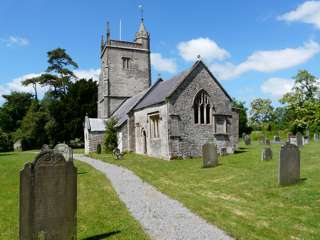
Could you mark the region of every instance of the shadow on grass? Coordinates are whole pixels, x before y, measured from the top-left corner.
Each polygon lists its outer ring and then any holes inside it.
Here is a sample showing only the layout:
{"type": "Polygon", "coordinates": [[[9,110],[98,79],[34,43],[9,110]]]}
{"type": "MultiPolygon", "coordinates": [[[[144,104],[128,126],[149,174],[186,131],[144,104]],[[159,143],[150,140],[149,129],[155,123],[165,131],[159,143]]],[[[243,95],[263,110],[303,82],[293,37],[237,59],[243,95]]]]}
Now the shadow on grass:
{"type": "Polygon", "coordinates": [[[245,150],[235,150],[234,154],[238,154],[248,152],[245,150]]]}
{"type": "Polygon", "coordinates": [[[10,153],[0,153],[0,156],[4,156],[17,155],[17,152],[14,152],[10,153]]]}
{"type": "Polygon", "coordinates": [[[83,240],[98,240],[105,239],[121,232],[122,231],[117,230],[119,231],[114,231],[107,233],[96,235],[89,237],[81,239],[83,240]]]}
{"type": "Polygon", "coordinates": [[[90,172],[87,171],[85,172],[77,172],[78,175],[86,174],[90,172]]]}

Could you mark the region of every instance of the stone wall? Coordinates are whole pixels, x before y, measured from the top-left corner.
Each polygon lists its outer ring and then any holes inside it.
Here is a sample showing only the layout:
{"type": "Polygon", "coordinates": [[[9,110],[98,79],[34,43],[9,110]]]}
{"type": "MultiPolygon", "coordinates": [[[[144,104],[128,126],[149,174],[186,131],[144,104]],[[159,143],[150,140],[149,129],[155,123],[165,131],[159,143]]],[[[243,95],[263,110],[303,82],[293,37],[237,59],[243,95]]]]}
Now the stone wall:
{"type": "Polygon", "coordinates": [[[228,117],[229,127],[227,125],[227,134],[223,136],[220,135],[216,137],[218,148],[226,144],[230,146],[234,145],[234,138],[232,134],[235,130],[233,126],[231,102],[224,92],[212,78],[207,70],[200,64],[184,82],[180,86],[170,99],[168,104],[169,114],[168,125],[176,125],[174,126],[170,126],[169,134],[170,158],[173,158],[178,155],[201,156],[201,147],[211,138],[215,135],[212,115],[210,124],[194,124],[194,113],[193,104],[196,94],[201,90],[205,90],[209,95],[211,105],[213,104],[212,112],[230,116],[228,117]],[[174,133],[173,135],[173,129],[179,129],[174,133]]]}
{"type": "Polygon", "coordinates": [[[85,128],[84,132],[85,134],[85,154],[89,154],[91,152],[96,152],[97,146],[99,144],[103,145],[104,132],[90,132],[85,128]]]}
{"type": "Polygon", "coordinates": [[[168,129],[167,118],[168,120],[167,111],[167,104],[163,104],[161,105],[155,106],[147,108],[134,112],[135,132],[135,151],[140,154],[144,154],[144,140],[143,129],[146,133],[146,137],[147,147],[146,145],[147,155],[148,155],[165,159],[170,159],[168,145],[168,129]],[[148,114],[153,114],[156,113],[160,113],[159,130],[159,138],[152,138],[150,135],[150,131],[149,118],[148,114]]]}
{"type": "Polygon", "coordinates": [[[119,128],[117,133],[118,147],[121,152],[128,151],[128,124],[126,123],[119,128]]]}

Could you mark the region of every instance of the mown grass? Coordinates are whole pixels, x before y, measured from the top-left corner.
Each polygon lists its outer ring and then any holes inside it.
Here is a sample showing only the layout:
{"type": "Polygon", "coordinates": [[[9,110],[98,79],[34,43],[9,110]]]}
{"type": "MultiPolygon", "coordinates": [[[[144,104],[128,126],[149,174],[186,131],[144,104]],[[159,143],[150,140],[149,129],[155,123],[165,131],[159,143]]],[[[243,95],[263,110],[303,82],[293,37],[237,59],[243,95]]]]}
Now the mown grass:
{"type": "MultiPolygon", "coordinates": [[[[76,162],[78,170],[78,202],[77,225],[78,239],[84,239],[97,236],[90,239],[119,239],[123,240],[130,239],[149,239],[145,234],[139,224],[131,216],[125,206],[118,198],[110,183],[104,175],[84,163],[76,162]]],[[[23,167],[24,163],[28,161],[32,161],[35,156],[34,152],[23,152],[19,153],[0,153],[0,185],[0,240],[18,239],[19,233],[18,234],[19,204],[19,172],[23,167]]]]}
{"type": "Polygon", "coordinates": [[[212,223],[223,229],[235,238],[248,240],[253,239],[306,239],[311,240],[320,239],[320,143],[311,143],[303,147],[301,151],[301,177],[303,181],[296,185],[281,187],[277,186],[277,175],[280,145],[272,145],[274,159],[266,163],[260,160],[262,145],[255,142],[250,146],[240,146],[238,153],[220,158],[221,165],[215,168],[202,169],[202,162],[201,158],[185,160],[166,161],[130,153],[125,156],[124,160],[116,161],[109,154],[91,155],[105,161],[126,167],[134,172],[144,180],[150,183],[166,194],[181,202],[192,211],[212,223]]]}

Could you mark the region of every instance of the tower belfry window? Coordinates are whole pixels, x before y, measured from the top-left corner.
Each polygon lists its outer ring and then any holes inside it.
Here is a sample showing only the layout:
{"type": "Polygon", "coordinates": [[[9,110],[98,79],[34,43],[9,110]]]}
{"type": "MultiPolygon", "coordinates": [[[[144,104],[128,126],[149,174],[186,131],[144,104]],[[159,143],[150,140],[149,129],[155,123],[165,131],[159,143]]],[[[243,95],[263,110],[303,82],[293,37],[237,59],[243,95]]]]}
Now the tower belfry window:
{"type": "Polygon", "coordinates": [[[197,124],[210,124],[211,122],[211,108],[209,100],[209,96],[206,92],[202,90],[197,95],[194,101],[194,123],[197,124]]]}
{"type": "Polygon", "coordinates": [[[131,65],[131,59],[127,57],[122,57],[122,68],[125,69],[130,69],[131,68],[130,63],[131,65]]]}

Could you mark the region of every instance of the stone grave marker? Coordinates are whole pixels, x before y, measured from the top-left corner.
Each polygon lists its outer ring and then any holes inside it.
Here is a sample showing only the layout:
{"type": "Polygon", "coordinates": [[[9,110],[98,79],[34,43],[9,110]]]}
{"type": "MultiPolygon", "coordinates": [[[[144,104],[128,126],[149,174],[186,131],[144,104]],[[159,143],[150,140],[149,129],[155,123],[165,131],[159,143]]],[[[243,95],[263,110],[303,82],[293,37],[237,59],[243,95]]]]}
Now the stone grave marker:
{"type": "Polygon", "coordinates": [[[251,140],[250,135],[246,135],[245,134],[244,141],[246,145],[250,145],[251,144],[251,140]]]}
{"type": "Polygon", "coordinates": [[[265,144],[267,145],[271,145],[270,139],[266,139],[265,144]]]}
{"type": "Polygon", "coordinates": [[[275,135],[274,138],[274,143],[281,143],[281,140],[279,135],[275,135]]]}
{"type": "Polygon", "coordinates": [[[62,154],[47,149],[40,152],[32,163],[28,162],[20,172],[20,207],[19,230],[20,240],[34,240],[38,239],[55,240],[76,240],[76,223],[77,201],[77,170],[74,166],[73,161],[66,161],[62,154]]]}
{"type": "Polygon", "coordinates": [[[259,140],[260,144],[265,144],[266,138],[263,134],[262,136],[260,136],[259,140]]]}
{"type": "Polygon", "coordinates": [[[264,161],[268,161],[272,159],[272,151],[270,147],[267,147],[263,149],[261,155],[261,160],[264,161]]]}
{"type": "Polygon", "coordinates": [[[296,135],[296,142],[298,147],[302,147],[303,145],[303,137],[301,133],[299,131],[296,135]]]}
{"type": "Polygon", "coordinates": [[[213,143],[207,143],[202,146],[203,162],[203,167],[206,168],[210,167],[214,167],[218,165],[218,157],[217,148],[215,144],[213,143]]]}
{"type": "Polygon", "coordinates": [[[318,133],[314,133],[314,141],[317,142],[319,141],[319,134],[318,133]]]}
{"type": "Polygon", "coordinates": [[[309,144],[310,140],[309,142],[309,137],[308,136],[304,136],[303,141],[303,145],[308,144],[309,144]]]}
{"type": "Polygon", "coordinates": [[[61,143],[59,144],[58,144],[54,147],[54,151],[55,151],[62,154],[64,157],[66,161],[72,161],[73,159],[73,152],[72,148],[67,145],[68,144],[61,143]]]}
{"type": "Polygon", "coordinates": [[[287,142],[286,144],[281,147],[280,152],[279,170],[278,177],[278,181],[279,185],[286,185],[293,184],[298,182],[300,178],[300,152],[299,148],[295,145],[291,144],[287,142]]]}

